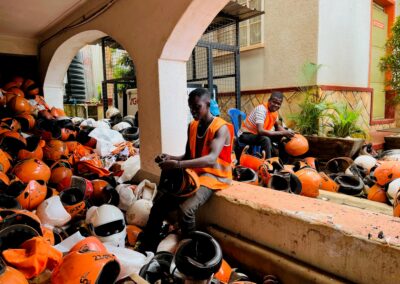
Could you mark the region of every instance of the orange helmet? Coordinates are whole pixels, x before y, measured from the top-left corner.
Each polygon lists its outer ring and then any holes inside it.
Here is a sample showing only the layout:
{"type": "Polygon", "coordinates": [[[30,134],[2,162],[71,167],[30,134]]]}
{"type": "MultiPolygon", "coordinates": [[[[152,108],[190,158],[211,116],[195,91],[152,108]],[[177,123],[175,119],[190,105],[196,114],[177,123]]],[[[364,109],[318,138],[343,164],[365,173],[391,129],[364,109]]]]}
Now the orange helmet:
{"type": "Polygon", "coordinates": [[[97,237],[93,236],[90,236],[78,242],[70,249],[69,253],[76,252],[81,252],[81,253],[90,251],[95,252],[107,252],[106,248],[103,244],[97,237]]]}
{"type": "Polygon", "coordinates": [[[113,186],[110,185],[107,181],[100,179],[95,179],[97,180],[92,180],[91,182],[93,186],[93,193],[91,197],[91,201],[95,206],[99,206],[103,204],[111,204],[117,206],[119,202],[119,195],[118,193],[113,186]]]}
{"type": "Polygon", "coordinates": [[[370,200],[383,203],[387,203],[388,202],[388,198],[387,197],[386,192],[383,187],[378,184],[376,184],[371,187],[370,187],[367,198],[370,200]]]}
{"type": "Polygon", "coordinates": [[[69,152],[67,147],[63,141],[57,140],[54,139],[47,142],[45,147],[44,148],[44,157],[46,160],[55,161],[65,158],[67,158],[69,152]]]}
{"type": "Polygon", "coordinates": [[[0,283],[24,284],[29,284],[24,275],[19,271],[15,269],[10,266],[7,266],[2,258],[0,258],[0,283]]]}
{"type": "Polygon", "coordinates": [[[325,173],[323,172],[319,172],[319,176],[320,175],[322,179],[321,183],[321,187],[319,187],[323,190],[334,192],[337,192],[339,189],[339,185],[325,173]]]}
{"type": "Polygon", "coordinates": [[[308,151],[309,147],[307,139],[303,136],[299,134],[295,134],[285,145],[285,150],[289,155],[294,156],[299,156],[304,154],[308,151]]]}
{"type": "Polygon", "coordinates": [[[68,189],[61,192],[59,196],[60,196],[61,201],[65,209],[71,216],[71,218],[77,217],[81,217],[85,214],[86,208],[87,210],[86,205],[84,193],[78,188],[73,187],[68,189]]]}
{"type": "Polygon", "coordinates": [[[22,88],[26,93],[28,95],[31,97],[36,97],[34,96],[39,95],[39,89],[35,82],[33,80],[29,79],[28,79],[23,83],[22,88]]]}
{"type": "Polygon", "coordinates": [[[295,194],[300,194],[302,191],[302,185],[300,180],[295,174],[286,172],[277,172],[273,174],[272,174],[267,186],[269,188],[275,189],[275,190],[287,192],[295,194]]]}
{"type": "Polygon", "coordinates": [[[45,141],[35,136],[31,136],[26,139],[27,143],[27,145],[26,149],[22,149],[18,151],[18,156],[17,156],[19,160],[30,159],[37,159],[42,160],[43,158],[43,149],[42,149],[45,145],[45,141]]]}
{"type": "Polygon", "coordinates": [[[68,141],[64,142],[68,149],[69,153],[73,153],[77,147],[80,143],[76,141],[68,141]]]}
{"type": "Polygon", "coordinates": [[[62,128],[61,131],[61,138],[59,138],[63,141],[71,140],[75,140],[77,134],[75,130],[73,130],[66,128],[62,128]]]}
{"type": "Polygon", "coordinates": [[[62,180],[59,183],[57,187],[58,191],[63,191],[74,187],[80,189],[82,193],[83,193],[85,198],[89,198],[92,196],[93,192],[93,187],[92,182],[82,177],[73,175],[72,177],[66,177],[62,180]]]}
{"type": "Polygon", "coordinates": [[[198,175],[193,170],[189,169],[183,169],[177,168],[179,169],[164,170],[161,172],[160,183],[160,187],[168,193],[176,196],[183,197],[187,197],[192,195],[199,189],[200,185],[200,181],[198,175]]]}
{"type": "Polygon", "coordinates": [[[21,124],[21,128],[23,132],[27,132],[33,129],[35,125],[35,119],[32,115],[28,114],[22,114],[15,116],[15,119],[21,124]]]}
{"type": "Polygon", "coordinates": [[[364,190],[364,186],[365,186],[361,177],[354,175],[344,174],[340,174],[335,177],[334,181],[339,185],[339,191],[340,193],[344,193],[350,195],[357,196],[362,195],[364,190]]]}
{"type": "Polygon", "coordinates": [[[284,165],[283,171],[291,173],[294,173],[294,167],[296,166],[292,165],[284,165]]]}
{"type": "Polygon", "coordinates": [[[25,96],[24,92],[21,89],[17,88],[12,88],[8,90],[8,92],[12,93],[16,96],[18,96],[24,98],[25,96]]]}
{"type": "Polygon", "coordinates": [[[376,180],[376,184],[383,186],[395,179],[400,177],[400,161],[381,161],[380,163],[374,171],[373,174],[376,180]]]}
{"type": "Polygon", "coordinates": [[[64,284],[87,283],[114,283],[116,280],[121,270],[120,265],[114,255],[106,252],[98,252],[88,251],[86,252],[74,251],[65,256],[62,263],[53,270],[51,281],[52,284],[64,284]]]}
{"type": "Polygon", "coordinates": [[[10,156],[4,152],[4,151],[0,149],[0,171],[4,173],[7,173],[11,166],[10,160],[10,156]]]}
{"type": "Polygon", "coordinates": [[[64,111],[62,109],[58,108],[52,107],[50,113],[52,116],[56,118],[61,117],[65,117],[66,115],[64,111]]]}
{"type": "Polygon", "coordinates": [[[259,178],[262,184],[262,185],[267,186],[268,183],[271,176],[271,174],[273,171],[273,167],[271,164],[267,163],[263,163],[259,168],[258,173],[259,178]]]}
{"type": "Polygon", "coordinates": [[[47,188],[46,183],[42,180],[30,180],[27,184],[17,179],[11,181],[10,185],[5,191],[5,193],[16,198],[16,199],[20,204],[23,209],[32,210],[36,209],[39,204],[46,198],[47,192],[47,188]]]}
{"type": "Polygon", "coordinates": [[[311,168],[310,166],[303,161],[298,161],[294,163],[293,171],[296,172],[304,168],[311,168]]]}
{"type": "Polygon", "coordinates": [[[258,176],[256,172],[252,169],[244,167],[239,165],[240,166],[236,166],[233,170],[233,175],[234,179],[241,182],[250,184],[254,185],[258,185],[258,176]]]}
{"type": "Polygon", "coordinates": [[[239,162],[242,166],[253,169],[253,170],[258,172],[259,169],[262,164],[264,163],[265,159],[265,152],[263,158],[258,158],[254,156],[247,153],[247,151],[249,148],[248,144],[243,150],[241,156],[240,155],[240,160],[239,162]]]}
{"type": "Polygon", "coordinates": [[[334,158],[328,161],[326,164],[325,168],[328,173],[338,173],[345,172],[347,168],[351,166],[353,164],[353,160],[351,158],[347,157],[337,157],[339,158],[334,158]]]}
{"type": "Polygon", "coordinates": [[[15,174],[22,182],[27,183],[32,180],[44,180],[42,181],[48,182],[50,178],[51,174],[50,168],[42,161],[37,159],[26,159],[28,160],[23,160],[19,162],[14,166],[13,170],[13,174],[15,174]]]}
{"type": "Polygon", "coordinates": [[[299,179],[302,185],[302,189],[301,194],[302,195],[310,197],[317,197],[319,194],[319,190],[321,183],[322,179],[318,173],[314,169],[310,168],[304,168],[294,173],[299,179]]]}
{"type": "Polygon", "coordinates": [[[128,242],[131,246],[135,246],[136,243],[138,239],[139,234],[142,232],[142,229],[134,225],[127,225],[126,228],[128,242]]]}
{"type": "Polygon", "coordinates": [[[318,171],[319,171],[319,163],[317,158],[311,157],[306,157],[304,160],[305,163],[312,168],[318,171]]]}
{"type": "Polygon", "coordinates": [[[213,277],[217,279],[221,282],[225,284],[228,284],[232,273],[232,268],[223,258],[221,266],[217,273],[213,277]]]}
{"type": "Polygon", "coordinates": [[[271,164],[273,168],[273,172],[278,171],[279,171],[283,170],[284,166],[283,162],[282,161],[279,157],[273,157],[265,160],[265,163],[271,164]]]}
{"type": "Polygon", "coordinates": [[[0,147],[7,152],[9,152],[16,155],[20,149],[22,149],[26,147],[27,146],[27,142],[25,138],[18,132],[14,131],[7,131],[3,133],[2,133],[0,137],[0,147]]]}
{"type": "Polygon", "coordinates": [[[28,100],[24,98],[19,96],[16,96],[11,99],[11,101],[7,105],[14,115],[25,114],[30,114],[32,110],[32,108],[28,100]]]}
{"type": "Polygon", "coordinates": [[[10,129],[8,130],[19,131],[21,130],[21,125],[18,121],[18,120],[11,118],[2,118],[0,122],[0,127],[10,129]]]}
{"type": "Polygon", "coordinates": [[[68,177],[72,177],[73,174],[71,166],[67,160],[61,160],[54,162],[50,168],[51,172],[51,176],[49,182],[53,184],[58,184],[64,179],[68,177]]]}

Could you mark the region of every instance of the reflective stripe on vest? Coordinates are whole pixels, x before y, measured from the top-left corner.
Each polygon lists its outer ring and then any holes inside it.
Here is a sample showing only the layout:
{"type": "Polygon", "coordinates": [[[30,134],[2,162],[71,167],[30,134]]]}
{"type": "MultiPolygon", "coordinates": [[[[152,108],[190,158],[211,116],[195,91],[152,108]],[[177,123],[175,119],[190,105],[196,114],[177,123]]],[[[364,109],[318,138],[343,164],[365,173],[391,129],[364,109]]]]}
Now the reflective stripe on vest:
{"type": "MultiPolygon", "coordinates": [[[[199,175],[200,184],[214,190],[227,188],[230,184],[232,179],[231,157],[233,137],[233,126],[221,118],[215,117],[208,128],[205,136],[204,143],[201,154],[203,156],[210,154],[210,145],[216,133],[223,125],[227,125],[230,133],[230,144],[224,146],[213,167],[196,168],[192,169],[199,175]]],[[[192,160],[196,157],[196,138],[199,121],[192,121],[189,128],[189,145],[192,160]]]]}
{"type": "MultiPolygon", "coordinates": [[[[278,117],[278,112],[269,112],[268,109],[268,103],[263,104],[267,111],[266,116],[264,122],[263,129],[267,131],[272,130],[273,127],[278,117]]],[[[253,134],[258,134],[257,125],[256,125],[249,120],[250,114],[245,120],[242,125],[242,126],[244,130],[253,134]]]]}

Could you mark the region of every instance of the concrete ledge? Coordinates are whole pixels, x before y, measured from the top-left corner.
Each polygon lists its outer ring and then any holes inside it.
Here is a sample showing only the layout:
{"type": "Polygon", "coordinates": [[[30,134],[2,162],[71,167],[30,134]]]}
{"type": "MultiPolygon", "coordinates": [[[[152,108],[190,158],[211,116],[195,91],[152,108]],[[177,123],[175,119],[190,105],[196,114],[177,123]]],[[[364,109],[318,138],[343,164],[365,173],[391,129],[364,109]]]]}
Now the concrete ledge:
{"type": "Polygon", "coordinates": [[[333,203],[321,200],[288,194],[258,187],[239,183],[235,183],[229,188],[219,192],[199,211],[199,222],[205,225],[214,224],[222,229],[310,265],[328,273],[353,282],[362,283],[397,283],[400,276],[400,219],[378,213],[333,203]]]}

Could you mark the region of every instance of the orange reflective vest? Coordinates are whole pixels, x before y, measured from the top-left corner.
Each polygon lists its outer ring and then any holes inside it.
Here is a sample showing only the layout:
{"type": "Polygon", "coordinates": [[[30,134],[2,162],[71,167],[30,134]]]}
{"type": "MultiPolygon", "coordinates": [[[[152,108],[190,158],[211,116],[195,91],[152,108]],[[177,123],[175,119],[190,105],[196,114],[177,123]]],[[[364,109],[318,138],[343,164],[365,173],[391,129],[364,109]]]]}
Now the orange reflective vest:
{"type": "MultiPolygon", "coordinates": [[[[229,145],[224,145],[213,167],[196,168],[192,169],[199,175],[200,184],[213,190],[224,189],[230,185],[232,178],[231,157],[233,137],[233,126],[221,118],[215,117],[209,126],[206,132],[203,147],[201,152],[201,156],[207,156],[210,152],[210,145],[216,133],[223,125],[227,125],[230,132],[230,141],[229,145]]],[[[189,144],[191,156],[192,159],[196,158],[196,143],[197,129],[200,121],[192,121],[189,127],[189,144]]]]}
{"type": "MultiPolygon", "coordinates": [[[[267,110],[266,119],[265,117],[263,129],[267,131],[272,130],[273,127],[275,123],[278,118],[278,112],[270,112],[268,109],[268,103],[264,103],[263,105],[267,110]]],[[[242,129],[243,127],[244,131],[249,132],[253,134],[258,134],[257,125],[250,121],[249,119],[250,115],[249,115],[242,124],[242,129]]]]}

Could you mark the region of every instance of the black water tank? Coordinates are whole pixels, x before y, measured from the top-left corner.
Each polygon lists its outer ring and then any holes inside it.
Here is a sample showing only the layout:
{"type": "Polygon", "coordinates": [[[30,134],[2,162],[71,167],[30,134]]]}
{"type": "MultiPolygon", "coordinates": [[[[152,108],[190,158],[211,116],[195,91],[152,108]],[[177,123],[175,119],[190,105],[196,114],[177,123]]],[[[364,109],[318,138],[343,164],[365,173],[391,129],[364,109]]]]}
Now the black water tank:
{"type": "Polygon", "coordinates": [[[82,54],[79,52],[73,59],[67,71],[67,83],[65,87],[66,89],[66,95],[64,98],[64,103],[84,103],[86,100],[86,92],[85,79],[83,63],[82,54]]]}

